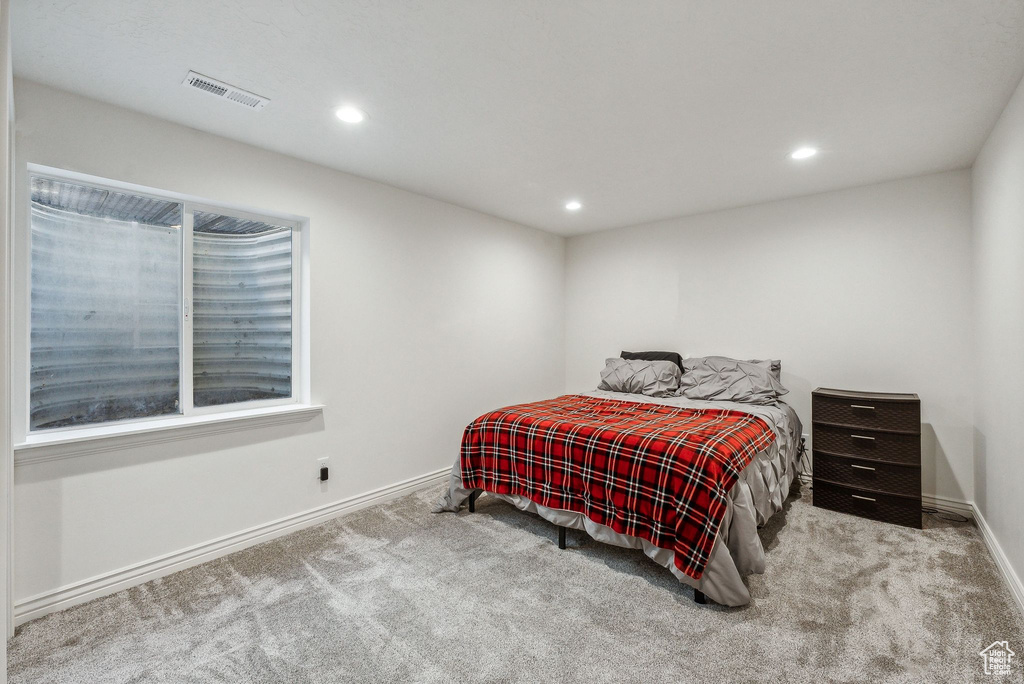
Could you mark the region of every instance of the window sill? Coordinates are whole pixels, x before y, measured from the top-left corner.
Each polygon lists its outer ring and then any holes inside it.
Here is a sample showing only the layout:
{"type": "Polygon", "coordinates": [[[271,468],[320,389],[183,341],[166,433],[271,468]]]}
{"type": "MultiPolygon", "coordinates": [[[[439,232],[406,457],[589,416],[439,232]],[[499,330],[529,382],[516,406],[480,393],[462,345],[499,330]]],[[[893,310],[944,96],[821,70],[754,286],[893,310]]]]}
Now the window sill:
{"type": "Polygon", "coordinates": [[[14,446],[14,467],[58,460],[90,454],[242,430],[307,421],[322,413],[324,405],[286,405],[213,414],[171,418],[50,433],[30,435],[25,441],[14,446]]]}

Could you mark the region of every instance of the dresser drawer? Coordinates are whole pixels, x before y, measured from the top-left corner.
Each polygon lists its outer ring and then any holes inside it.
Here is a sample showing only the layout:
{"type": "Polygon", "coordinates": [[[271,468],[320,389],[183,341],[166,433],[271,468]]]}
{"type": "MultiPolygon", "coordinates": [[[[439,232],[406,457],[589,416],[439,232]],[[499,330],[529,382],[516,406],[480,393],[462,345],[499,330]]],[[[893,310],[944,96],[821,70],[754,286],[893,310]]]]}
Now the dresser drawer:
{"type": "Polygon", "coordinates": [[[815,452],[813,460],[814,475],[824,480],[841,484],[845,484],[880,492],[918,496],[920,492],[921,480],[921,472],[919,467],[886,464],[867,460],[837,457],[815,452]]]}
{"type": "Polygon", "coordinates": [[[864,398],[826,396],[815,394],[812,398],[812,422],[878,430],[886,430],[913,433],[920,433],[920,405],[916,402],[895,402],[864,398]]]}
{"type": "Polygon", "coordinates": [[[920,462],[921,443],[919,435],[862,430],[815,424],[813,428],[813,450],[868,459],[874,459],[918,466],[920,462]]]}
{"type": "Polygon", "coordinates": [[[814,506],[876,520],[918,529],[922,528],[921,515],[921,503],[919,498],[909,498],[875,492],[858,488],[836,485],[820,481],[815,473],[812,493],[814,506]]]}

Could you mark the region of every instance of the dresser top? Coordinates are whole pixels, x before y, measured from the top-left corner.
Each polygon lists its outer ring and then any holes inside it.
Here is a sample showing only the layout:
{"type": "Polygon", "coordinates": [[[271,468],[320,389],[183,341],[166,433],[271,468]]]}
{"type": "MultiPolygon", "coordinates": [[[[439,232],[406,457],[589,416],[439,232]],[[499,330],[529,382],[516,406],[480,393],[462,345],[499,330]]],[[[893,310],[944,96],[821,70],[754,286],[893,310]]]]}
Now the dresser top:
{"type": "Polygon", "coordinates": [[[879,401],[918,402],[919,398],[917,394],[911,393],[862,392],[846,390],[826,388],[816,388],[813,392],[814,395],[831,397],[845,399],[859,399],[879,401]]]}

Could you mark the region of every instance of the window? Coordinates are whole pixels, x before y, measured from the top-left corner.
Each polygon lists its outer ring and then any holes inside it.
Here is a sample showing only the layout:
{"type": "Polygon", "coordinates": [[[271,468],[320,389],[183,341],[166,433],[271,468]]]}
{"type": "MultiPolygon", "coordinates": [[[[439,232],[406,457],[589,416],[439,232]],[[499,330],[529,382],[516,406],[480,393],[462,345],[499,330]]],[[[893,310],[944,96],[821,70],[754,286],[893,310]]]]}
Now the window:
{"type": "Polygon", "coordinates": [[[299,276],[302,232],[300,223],[186,200],[170,194],[119,186],[111,182],[32,172],[30,176],[31,263],[28,427],[30,432],[297,403],[299,382],[295,340],[299,331],[299,276]]]}
{"type": "Polygon", "coordinates": [[[193,402],[195,406],[212,406],[264,399],[285,398],[291,396],[292,232],[288,227],[205,212],[195,212],[194,218],[192,256],[193,260],[193,402]]]}

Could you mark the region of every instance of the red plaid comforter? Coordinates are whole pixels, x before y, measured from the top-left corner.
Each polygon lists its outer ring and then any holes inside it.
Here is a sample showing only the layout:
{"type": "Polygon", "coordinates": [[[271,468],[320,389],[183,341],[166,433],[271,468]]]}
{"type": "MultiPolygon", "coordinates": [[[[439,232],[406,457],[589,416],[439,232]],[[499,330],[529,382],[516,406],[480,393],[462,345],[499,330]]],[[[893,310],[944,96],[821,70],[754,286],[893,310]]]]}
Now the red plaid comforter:
{"type": "Polygon", "coordinates": [[[701,579],[726,508],[726,497],[742,469],[776,438],[772,429],[761,419],[742,412],[720,409],[689,409],[568,394],[555,399],[507,407],[483,415],[467,426],[460,449],[463,487],[526,497],[543,506],[577,512],[618,532],[648,540],[656,546],[675,551],[675,565],[692,578],[701,579]]]}

